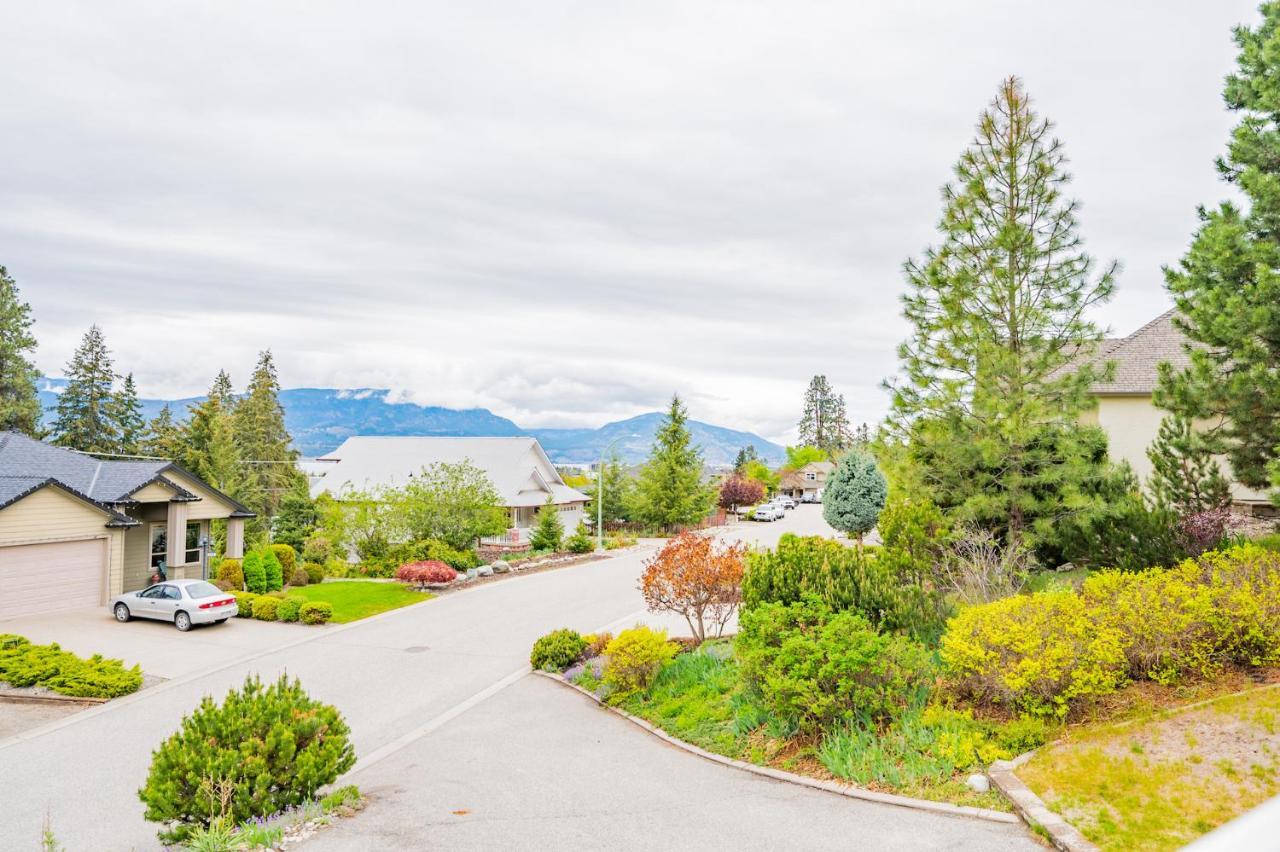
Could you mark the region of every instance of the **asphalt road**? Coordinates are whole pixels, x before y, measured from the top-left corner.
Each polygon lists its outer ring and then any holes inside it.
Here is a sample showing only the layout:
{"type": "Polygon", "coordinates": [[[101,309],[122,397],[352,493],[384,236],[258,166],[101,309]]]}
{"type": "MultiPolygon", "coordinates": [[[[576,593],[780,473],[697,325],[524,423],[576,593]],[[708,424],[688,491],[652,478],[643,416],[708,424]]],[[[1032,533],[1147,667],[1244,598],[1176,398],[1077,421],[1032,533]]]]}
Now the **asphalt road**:
{"type": "MultiPolygon", "coordinates": [[[[573,696],[548,691],[522,677],[532,641],[550,629],[568,625],[585,631],[647,620],[635,582],[651,550],[642,549],[592,563],[490,584],[319,634],[298,630],[298,639],[212,671],[183,677],[59,722],[56,728],[0,745],[0,849],[37,849],[41,824],[47,811],[59,841],[70,851],[156,848],[155,826],[144,821],[136,791],[145,779],[152,750],[207,693],[219,697],[253,672],[270,679],[282,672],[298,677],[312,694],[339,707],[351,725],[362,786],[438,789],[444,777],[475,791],[494,791],[511,800],[534,800],[548,789],[577,787],[585,798],[608,777],[649,790],[688,787],[684,773],[716,773],[709,784],[774,786],[675,752],[639,730],[618,730],[614,719],[574,704],[573,696]],[[606,743],[608,750],[578,758],[597,767],[595,779],[563,776],[580,765],[562,761],[565,740],[606,743]],[[403,766],[422,750],[440,749],[440,757],[423,757],[407,775],[403,766]],[[664,754],[633,765],[631,755],[664,754]]],[[[899,809],[838,799],[840,814],[861,814],[868,824],[923,819],[948,837],[1016,839],[1012,834],[990,835],[993,826],[945,817],[917,817],[899,809]]],[[[667,817],[649,810],[642,833],[623,809],[611,827],[608,812],[597,809],[595,822],[607,845],[664,842],[684,846],[679,835],[655,830],[667,817]]],[[[536,814],[527,810],[528,826],[512,820],[461,842],[530,848],[556,844],[552,835],[539,835],[536,814]]],[[[822,526],[816,507],[802,507],[780,522],[739,526],[728,534],[767,546],[786,530],[817,532],[822,526]]],[[[760,808],[776,800],[793,800],[799,820],[811,800],[815,824],[826,825],[829,794],[788,789],[760,796],[760,808]]],[[[738,805],[708,789],[699,800],[730,811],[738,805]]],[[[374,825],[376,809],[352,823],[374,825]]],[[[179,643],[184,637],[174,632],[164,640],[179,643]]],[[[428,839],[419,836],[407,845],[419,847],[428,839]]]]}

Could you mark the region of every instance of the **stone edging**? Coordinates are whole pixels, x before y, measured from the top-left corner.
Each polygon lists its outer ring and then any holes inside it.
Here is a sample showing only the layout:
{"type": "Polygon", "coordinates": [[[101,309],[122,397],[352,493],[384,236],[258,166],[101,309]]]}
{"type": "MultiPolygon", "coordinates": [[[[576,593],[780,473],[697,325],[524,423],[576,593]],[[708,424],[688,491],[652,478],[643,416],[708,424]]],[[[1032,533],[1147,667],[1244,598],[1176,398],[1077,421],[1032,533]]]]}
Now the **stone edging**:
{"type": "Polygon", "coordinates": [[[1049,809],[1045,802],[1017,777],[1014,771],[1030,760],[1036,752],[1032,750],[1008,761],[996,761],[989,768],[988,775],[993,784],[1010,800],[1021,817],[1031,826],[1042,830],[1054,847],[1065,852],[1092,852],[1099,848],[1085,838],[1083,834],[1061,816],[1049,809]]]}
{"type": "Polygon", "coordinates": [[[952,816],[974,818],[1014,825],[1020,821],[1016,815],[983,808],[956,805],[879,792],[844,784],[812,778],[764,766],[760,766],[713,753],[674,737],[651,723],[616,707],[606,704],[593,693],[557,674],[536,670],[533,673],[557,682],[582,694],[604,709],[625,719],[675,747],[713,762],[758,775],[847,797],[952,816]]]}
{"type": "Polygon", "coordinates": [[[68,696],[55,693],[35,693],[0,690],[0,702],[21,703],[39,703],[52,704],[65,703],[83,705],[97,705],[105,703],[111,699],[94,697],[68,696]]]}

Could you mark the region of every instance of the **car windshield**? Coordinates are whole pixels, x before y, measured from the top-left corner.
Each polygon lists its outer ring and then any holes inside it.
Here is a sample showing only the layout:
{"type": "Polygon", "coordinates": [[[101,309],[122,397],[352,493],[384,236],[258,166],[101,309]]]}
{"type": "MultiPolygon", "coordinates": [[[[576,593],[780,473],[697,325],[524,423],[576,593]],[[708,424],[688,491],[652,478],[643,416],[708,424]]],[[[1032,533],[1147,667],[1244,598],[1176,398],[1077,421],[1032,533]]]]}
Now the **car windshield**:
{"type": "Polygon", "coordinates": [[[193,599],[199,599],[224,594],[220,589],[209,583],[201,581],[187,585],[187,594],[193,599]]]}

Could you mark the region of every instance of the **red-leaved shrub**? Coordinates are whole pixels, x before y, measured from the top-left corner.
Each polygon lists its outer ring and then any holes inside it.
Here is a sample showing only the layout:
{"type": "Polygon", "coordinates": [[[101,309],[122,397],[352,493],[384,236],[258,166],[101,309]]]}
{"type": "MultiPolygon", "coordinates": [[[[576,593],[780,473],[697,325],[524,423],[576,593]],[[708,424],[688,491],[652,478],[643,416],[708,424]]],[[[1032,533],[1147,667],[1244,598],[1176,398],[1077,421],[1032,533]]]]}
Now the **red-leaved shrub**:
{"type": "Polygon", "coordinates": [[[398,581],[419,585],[447,583],[454,581],[458,575],[456,571],[442,561],[434,560],[427,560],[403,564],[397,571],[395,576],[398,581]]]}

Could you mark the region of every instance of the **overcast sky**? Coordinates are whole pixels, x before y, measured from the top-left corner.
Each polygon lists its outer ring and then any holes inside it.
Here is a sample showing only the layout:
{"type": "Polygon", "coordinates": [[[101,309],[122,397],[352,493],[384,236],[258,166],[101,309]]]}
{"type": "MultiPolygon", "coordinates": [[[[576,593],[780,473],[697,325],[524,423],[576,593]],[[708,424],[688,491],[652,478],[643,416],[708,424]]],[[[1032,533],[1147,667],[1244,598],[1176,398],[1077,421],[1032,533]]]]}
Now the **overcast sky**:
{"type": "Polygon", "coordinates": [[[89,324],[101,324],[122,371],[133,371],[144,396],[201,394],[220,367],[242,385],[260,348],[274,350],[284,386],[388,387],[421,404],[486,407],[528,426],[594,425],[660,407],[677,390],[698,418],[784,440],[792,436],[807,379],[823,372],[846,397],[854,420],[878,420],[888,405],[878,383],[896,370],[902,262],[935,241],[940,189],[1003,75],[1018,74],[1067,147],[1087,245],[1097,259],[1123,262],[1117,297],[1095,319],[1125,334],[1168,307],[1160,265],[1177,261],[1195,225],[1195,206],[1229,197],[1212,167],[1232,123],[1219,94],[1234,58],[1231,25],[1256,20],[1254,0],[830,2],[474,2],[10,3],[0,33],[0,255],[37,316],[38,366],[57,376],[89,324]]]}

